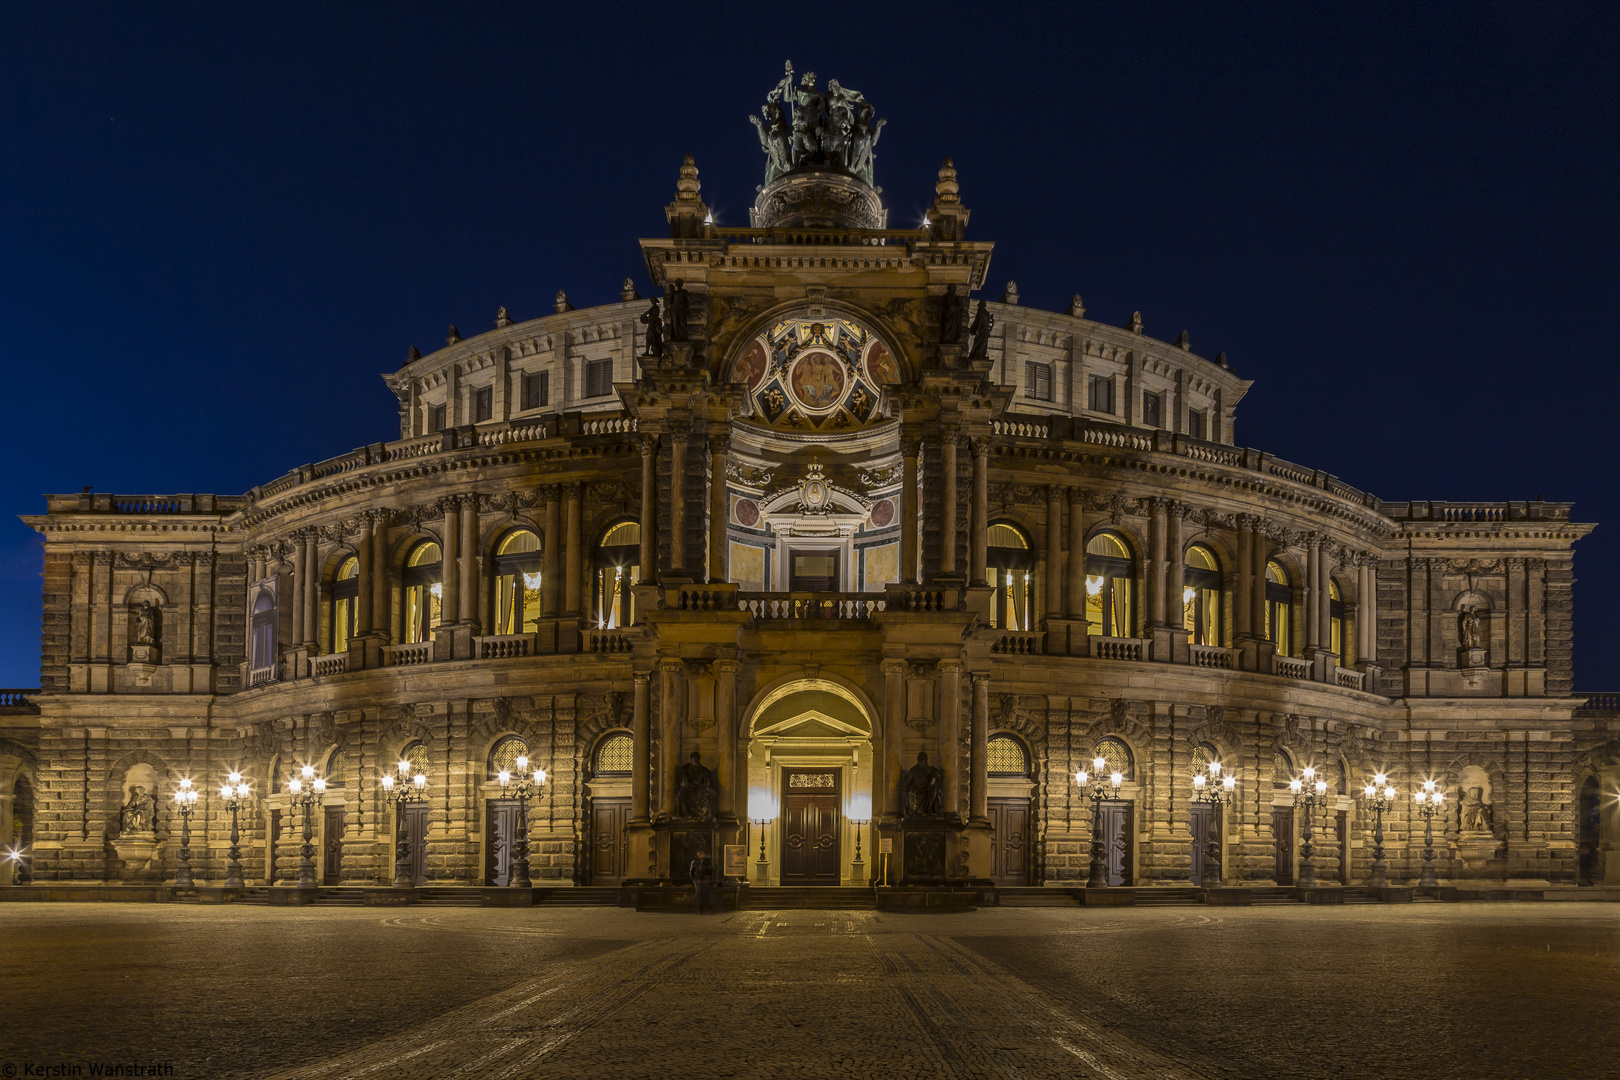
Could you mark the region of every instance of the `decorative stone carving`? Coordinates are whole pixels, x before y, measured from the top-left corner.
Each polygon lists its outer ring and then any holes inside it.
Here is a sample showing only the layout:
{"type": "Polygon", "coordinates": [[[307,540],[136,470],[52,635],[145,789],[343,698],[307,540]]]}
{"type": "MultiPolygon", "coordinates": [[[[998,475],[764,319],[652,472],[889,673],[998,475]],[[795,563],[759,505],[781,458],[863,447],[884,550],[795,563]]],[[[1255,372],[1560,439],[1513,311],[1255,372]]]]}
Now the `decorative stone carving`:
{"type": "Polygon", "coordinates": [[[944,810],[943,771],[939,767],[929,765],[926,752],[919,752],[916,764],[901,775],[900,784],[903,815],[907,818],[922,818],[943,816],[944,810]]]}
{"type": "Polygon", "coordinates": [[[639,321],[646,327],[644,357],[655,358],[662,358],[665,351],[663,327],[663,318],[659,298],[655,297],[650,300],[648,309],[639,317],[639,321]]]}
{"type": "Polygon", "coordinates": [[[970,359],[987,359],[990,334],[994,324],[994,317],[989,311],[985,302],[980,300],[970,327],[971,343],[969,354],[970,359]]]}
{"type": "Polygon", "coordinates": [[[134,785],[127,800],[120,809],[120,838],[152,835],[155,829],[156,803],[155,797],[140,785],[134,785]]]}
{"type": "Polygon", "coordinates": [[[678,819],[708,821],[713,819],[718,795],[714,772],[702,764],[699,752],[693,750],[689,762],[677,769],[677,786],[675,796],[674,817],[678,819]]]}
{"type": "Polygon", "coordinates": [[[676,279],[670,288],[667,313],[669,332],[669,341],[675,343],[684,343],[689,341],[689,325],[691,306],[690,294],[685,291],[683,279],[676,279]]]}
{"type": "Polygon", "coordinates": [[[939,320],[939,341],[943,344],[952,345],[961,343],[966,332],[966,300],[958,294],[955,283],[947,285],[945,294],[941,297],[939,320]]]}

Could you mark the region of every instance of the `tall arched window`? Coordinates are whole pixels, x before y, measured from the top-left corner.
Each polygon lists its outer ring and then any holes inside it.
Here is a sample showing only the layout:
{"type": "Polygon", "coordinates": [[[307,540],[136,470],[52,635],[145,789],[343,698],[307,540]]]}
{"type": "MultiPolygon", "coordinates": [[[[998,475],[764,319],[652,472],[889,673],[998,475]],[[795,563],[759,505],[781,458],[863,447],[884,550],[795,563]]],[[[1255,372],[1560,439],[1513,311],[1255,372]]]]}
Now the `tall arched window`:
{"type": "Polygon", "coordinates": [[[1086,546],[1085,579],[1087,613],[1090,633],[1099,636],[1132,637],[1134,626],[1132,597],[1134,582],[1134,570],[1129,550],[1122,538],[1112,532],[1102,532],[1093,537],[1086,546]]]}
{"type": "Polygon", "coordinates": [[[541,614],[541,540],[535,533],[527,529],[515,529],[507,534],[498,545],[495,560],[496,585],[494,634],[517,634],[535,631],[541,614]]]}
{"type": "Polygon", "coordinates": [[[340,787],[345,785],[346,756],[342,748],[335,748],[329,755],[322,774],[328,787],[340,787]]]}
{"type": "Polygon", "coordinates": [[[1134,779],[1134,758],[1127,744],[1119,738],[1108,736],[1098,741],[1095,748],[1094,756],[1102,757],[1106,763],[1106,774],[1117,772],[1121,773],[1124,780],[1129,781],[1134,779]]]}
{"type": "Polygon", "coordinates": [[[991,611],[991,626],[1015,630],[1030,630],[1030,603],[1033,584],[1034,559],[1027,539],[1021,530],[1009,524],[995,522],[987,529],[987,555],[986,582],[994,590],[991,611]]]}
{"type": "Polygon", "coordinates": [[[257,597],[251,617],[251,668],[260,670],[272,667],[275,661],[276,627],[275,598],[269,590],[265,588],[257,597]]]}
{"type": "Polygon", "coordinates": [[[1274,645],[1277,655],[1293,656],[1292,607],[1292,592],[1290,580],[1286,570],[1281,564],[1273,560],[1267,562],[1265,578],[1266,614],[1266,635],[1274,645]]]}
{"type": "MultiPolygon", "coordinates": [[[[409,774],[413,776],[417,774],[429,775],[429,758],[428,749],[419,741],[410,743],[401,750],[399,759],[410,764],[409,774]]],[[[397,777],[397,764],[393,768],[397,777]]]]}
{"type": "Polygon", "coordinates": [[[521,772],[515,760],[520,756],[528,757],[528,746],[524,739],[516,735],[508,735],[498,741],[491,749],[488,760],[487,773],[487,780],[497,780],[501,771],[516,774],[521,772]]]}
{"type": "Polygon", "coordinates": [[[1329,577],[1330,650],[1340,657],[1339,666],[1349,667],[1355,658],[1350,654],[1351,640],[1344,632],[1346,614],[1341,592],[1337,581],[1329,577]]]}
{"type": "Polygon", "coordinates": [[[594,585],[596,593],[596,612],[599,628],[616,628],[630,626],[636,621],[631,586],[639,581],[640,525],[629,520],[612,526],[604,535],[595,555],[594,585]]]}
{"type": "Polygon", "coordinates": [[[1184,572],[1183,603],[1185,628],[1189,631],[1191,644],[1211,646],[1222,644],[1221,576],[1220,565],[1213,552],[1204,545],[1195,544],[1187,549],[1184,572]]]}
{"type": "Polygon", "coordinates": [[[427,540],[413,549],[408,559],[403,581],[405,594],[404,635],[406,643],[422,642],[430,639],[432,630],[440,625],[442,614],[442,554],[438,543],[427,540]]]}
{"type": "Polygon", "coordinates": [[[1274,751],[1272,774],[1273,789],[1287,789],[1294,776],[1294,764],[1288,752],[1281,749],[1274,751]]]}
{"type": "Polygon", "coordinates": [[[632,736],[621,731],[605,736],[599,744],[594,758],[593,775],[600,777],[631,776],[634,756],[633,751],[634,744],[632,736]]]}
{"type": "Polygon", "coordinates": [[[346,652],[351,638],[357,633],[358,591],[358,559],[351,556],[340,564],[331,593],[330,621],[332,628],[332,653],[346,652]]]}

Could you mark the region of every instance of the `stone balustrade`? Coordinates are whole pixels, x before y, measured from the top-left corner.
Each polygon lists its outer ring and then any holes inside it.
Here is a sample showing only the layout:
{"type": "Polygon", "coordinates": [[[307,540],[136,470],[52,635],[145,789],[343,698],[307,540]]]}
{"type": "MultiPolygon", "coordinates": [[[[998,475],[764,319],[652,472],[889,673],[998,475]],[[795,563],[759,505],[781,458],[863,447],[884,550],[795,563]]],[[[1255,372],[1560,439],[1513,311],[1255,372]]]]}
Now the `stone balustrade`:
{"type": "Polygon", "coordinates": [[[882,594],[862,593],[786,593],[738,593],[736,602],[739,610],[748,612],[757,619],[865,619],[877,612],[885,609],[886,601],[882,594]]]}
{"type": "Polygon", "coordinates": [[[475,657],[479,659],[503,659],[529,656],[535,654],[536,635],[531,633],[508,635],[493,635],[477,636],[473,638],[475,657]]]}
{"type": "Polygon", "coordinates": [[[1298,680],[1306,680],[1310,678],[1311,665],[1307,661],[1284,656],[1278,655],[1273,658],[1274,673],[1280,677],[1298,680]]]}
{"type": "Polygon", "coordinates": [[[1193,644],[1189,646],[1191,663],[1195,666],[1206,668],[1229,670],[1237,670],[1238,650],[1214,646],[1193,644]]]}
{"type": "Polygon", "coordinates": [[[399,666],[411,666],[431,663],[434,659],[434,646],[432,641],[384,646],[382,650],[384,666],[392,667],[399,666]]]}
{"type": "Polygon", "coordinates": [[[1146,639],[1109,637],[1094,635],[1088,638],[1090,656],[1095,659],[1135,661],[1139,662],[1147,659],[1149,643],[1146,639]]]}
{"type": "Polygon", "coordinates": [[[345,673],[348,668],[348,654],[344,652],[314,658],[311,663],[311,674],[316,677],[326,677],[345,673]]]}

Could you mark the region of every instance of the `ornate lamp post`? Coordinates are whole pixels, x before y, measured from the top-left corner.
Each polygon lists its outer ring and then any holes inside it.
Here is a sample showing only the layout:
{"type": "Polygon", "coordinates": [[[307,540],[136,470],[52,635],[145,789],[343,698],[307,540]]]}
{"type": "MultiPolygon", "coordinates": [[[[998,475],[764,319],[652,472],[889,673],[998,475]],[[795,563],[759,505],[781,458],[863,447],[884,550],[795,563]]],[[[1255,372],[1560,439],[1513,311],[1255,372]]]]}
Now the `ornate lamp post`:
{"type": "Polygon", "coordinates": [[[1207,775],[1195,773],[1193,777],[1194,801],[1210,806],[1211,810],[1205,839],[1201,886],[1206,887],[1219,887],[1221,883],[1219,832],[1218,824],[1226,807],[1234,800],[1236,779],[1229,774],[1223,777],[1221,762],[1212,760],[1207,765],[1207,775]]]}
{"type": "Polygon", "coordinates": [[[497,775],[504,797],[515,797],[518,802],[518,823],[513,844],[512,865],[509,870],[509,885],[519,888],[532,888],[529,857],[529,832],[527,816],[527,802],[547,782],[545,769],[535,769],[531,776],[528,770],[529,760],[526,755],[520,755],[514,760],[519,771],[515,780],[511,772],[503,769],[497,775]]]}
{"type": "Polygon", "coordinates": [[[224,887],[239,889],[244,887],[240,860],[238,811],[250,794],[250,788],[238,771],[232,771],[228,776],[227,783],[221,786],[221,796],[231,817],[230,846],[228,852],[227,874],[224,887]]]}
{"type": "Polygon", "coordinates": [[[325,791],[325,780],[314,776],[314,767],[306,764],[301,768],[301,776],[296,776],[287,781],[291,806],[302,810],[302,844],[300,850],[299,888],[316,888],[312,819],[312,808],[319,804],[325,791]]]}
{"type": "Polygon", "coordinates": [[[864,875],[864,865],[862,855],[862,832],[871,819],[871,795],[864,793],[858,793],[851,800],[850,814],[855,836],[855,850],[852,868],[852,880],[859,884],[864,875]]]}
{"type": "Polygon", "coordinates": [[[179,782],[179,789],[174,794],[174,799],[182,821],[180,861],[176,876],[176,887],[182,889],[193,889],[194,884],[189,843],[190,835],[190,822],[199,793],[189,778],[182,778],[179,782]]]}
{"type": "Polygon", "coordinates": [[[1439,812],[1444,801],[1444,793],[1436,788],[1435,781],[1425,779],[1422,790],[1416,792],[1414,797],[1420,814],[1424,817],[1425,824],[1423,866],[1421,871],[1419,884],[1421,888],[1437,888],[1438,884],[1434,866],[1433,835],[1432,822],[1435,815],[1439,812]]]}
{"type": "Polygon", "coordinates": [[[380,781],[385,797],[391,799],[396,804],[396,872],[394,888],[415,888],[414,876],[410,871],[410,861],[413,853],[406,822],[406,809],[410,803],[425,801],[426,776],[419,772],[411,776],[411,762],[402,759],[398,764],[398,784],[394,775],[384,774],[380,781]]]}
{"type": "Polygon", "coordinates": [[[748,802],[749,821],[751,825],[757,825],[760,829],[760,843],[758,860],[756,870],[756,884],[762,886],[767,885],[769,872],[766,851],[766,826],[774,815],[768,792],[756,789],[750,791],[748,802]]]}
{"type": "Polygon", "coordinates": [[[1089,798],[1092,804],[1090,859],[1087,888],[1102,888],[1108,886],[1105,846],[1102,829],[1101,803],[1106,799],[1118,797],[1123,781],[1122,772],[1111,772],[1104,784],[1103,773],[1107,766],[1106,758],[1097,755],[1092,762],[1094,772],[1090,774],[1084,770],[1076,771],[1075,780],[1083,796],[1089,798]]]}
{"type": "Polygon", "coordinates": [[[1396,796],[1396,789],[1389,784],[1386,774],[1378,773],[1363,790],[1363,797],[1367,807],[1373,811],[1375,818],[1373,859],[1369,881],[1369,887],[1380,888],[1387,887],[1387,872],[1383,844],[1382,813],[1391,807],[1396,796]]]}
{"type": "Polygon", "coordinates": [[[1315,767],[1305,767],[1302,778],[1295,778],[1290,781],[1290,789],[1293,794],[1295,807],[1303,809],[1301,829],[1301,858],[1299,881],[1300,887],[1311,888],[1316,886],[1312,842],[1314,814],[1317,806],[1323,801],[1326,791],[1326,781],[1317,778],[1315,767]]]}

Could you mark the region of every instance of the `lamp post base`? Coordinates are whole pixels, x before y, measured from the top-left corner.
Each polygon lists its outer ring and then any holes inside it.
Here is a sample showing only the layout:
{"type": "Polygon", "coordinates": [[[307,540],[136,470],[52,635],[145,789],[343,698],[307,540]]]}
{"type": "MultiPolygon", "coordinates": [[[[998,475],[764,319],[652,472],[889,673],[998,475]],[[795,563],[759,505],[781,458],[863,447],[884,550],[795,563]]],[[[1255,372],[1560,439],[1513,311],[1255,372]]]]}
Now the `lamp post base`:
{"type": "Polygon", "coordinates": [[[1435,870],[1432,862],[1425,862],[1420,875],[1419,883],[1419,887],[1427,889],[1434,889],[1439,887],[1435,870]]]}
{"type": "Polygon", "coordinates": [[[226,878],[224,884],[224,888],[231,889],[240,889],[244,887],[243,878],[239,859],[233,858],[228,861],[226,878]]]}
{"type": "Polygon", "coordinates": [[[1369,887],[1376,888],[1382,888],[1387,887],[1387,865],[1383,859],[1377,859],[1371,864],[1368,882],[1369,887]]]}
{"type": "Polygon", "coordinates": [[[189,853],[183,852],[181,862],[177,870],[175,882],[175,887],[179,889],[195,889],[193,874],[189,860],[189,853]]]}
{"type": "Polygon", "coordinates": [[[1301,862],[1297,885],[1303,888],[1314,888],[1317,884],[1313,861],[1310,857],[1305,857],[1301,862]]]}

